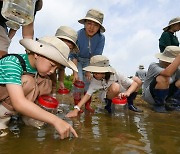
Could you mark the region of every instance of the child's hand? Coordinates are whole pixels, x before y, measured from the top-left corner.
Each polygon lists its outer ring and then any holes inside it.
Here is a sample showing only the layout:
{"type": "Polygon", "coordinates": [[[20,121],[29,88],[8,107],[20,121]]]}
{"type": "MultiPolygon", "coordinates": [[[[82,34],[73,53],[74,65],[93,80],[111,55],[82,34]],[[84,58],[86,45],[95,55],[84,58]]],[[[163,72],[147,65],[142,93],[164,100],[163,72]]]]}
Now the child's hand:
{"type": "Polygon", "coordinates": [[[77,117],[79,111],[77,109],[73,109],[75,110],[69,112],[65,117],[71,118],[72,117],[77,117]]]}
{"type": "Polygon", "coordinates": [[[70,137],[71,132],[75,137],[79,137],[78,136],[76,132],[72,127],[72,126],[63,120],[59,118],[57,118],[59,119],[54,122],[54,126],[59,133],[60,134],[60,138],[63,139],[69,137],[70,137]]]}
{"type": "Polygon", "coordinates": [[[124,97],[129,97],[130,95],[130,93],[126,91],[127,92],[121,93],[117,96],[121,99],[124,97]]]}

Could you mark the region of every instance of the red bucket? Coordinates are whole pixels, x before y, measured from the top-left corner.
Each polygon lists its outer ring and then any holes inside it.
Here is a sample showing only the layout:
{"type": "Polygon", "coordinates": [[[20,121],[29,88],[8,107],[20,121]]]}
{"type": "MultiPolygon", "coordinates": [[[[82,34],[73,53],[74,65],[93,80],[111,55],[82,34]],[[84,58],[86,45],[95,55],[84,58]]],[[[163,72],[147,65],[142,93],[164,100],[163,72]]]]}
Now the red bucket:
{"type": "Polygon", "coordinates": [[[128,98],[124,97],[120,99],[119,97],[116,97],[112,99],[112,103],[116,105],[125,105],[127,103],[127,99],[128,98]]]}
{"type": "Polygon", "coordinates": [[[39,96],[38,99],[39,104],[50,109],[54,109],[57,108],[59,103],[58,102],[56,99],[50,96],[46,95],[41,95],[43,96],[39,96]]]}
{"type": "Polygon", "coordinates": [[[69,92],[69,89],[65,88],[63,89],[59,89],[58,92],[59,94],[64,95],[69,94],[70,90],[69,92]]]}

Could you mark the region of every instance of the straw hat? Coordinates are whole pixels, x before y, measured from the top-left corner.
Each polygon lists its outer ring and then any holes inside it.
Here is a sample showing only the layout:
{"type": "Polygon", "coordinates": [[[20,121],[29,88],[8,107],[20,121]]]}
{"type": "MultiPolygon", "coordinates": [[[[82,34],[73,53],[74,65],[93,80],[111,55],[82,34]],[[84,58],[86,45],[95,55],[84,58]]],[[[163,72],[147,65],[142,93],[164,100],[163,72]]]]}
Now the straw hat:
{"type": "Polygon", "coordinates": [[[172,18],[174,19],[170,20],[168,26],[164,27],[163,29],[164,31],[168,30],[169,26],[179,23],[180,23],[180,17],[175,17],[177,18],[172,18]]]}
{"type": "Polygon", "coordinates": [[[87,13],[85,17],[82,19],[78,20],[79,23],[84,24],[85,22],[85,20],[89,20],[93,21],[97,23],[101,26],[100,30],[102,33],[105,32],[105,29],[102,24],[103,22],[104,15],[101,11],[94,9],[90,9],[87,13]]]}
{"type": "Polygon", "coordinates": [[[54,61],[72,69],[77,72],[78,72],[76,65],[70,60],[68,60],[68,56],[70,51],[68,46],[61,40],[54,36],[50,36],[52,37],[46,37],[40,38],[40,39],[36,41],[32,39],[27,39],[27,38],[20,40],[20,44],[26,48],[27,49],[33,52],[48,58],[54,61]]]}
{"type": "Polygon", "coordinates": [[[83,69],[83,70],[91,72],[99,72],[97,73],[101,72],[99,73],[103,72],[101,73],[110,72],[114,73],[116,72],[114,68],[112,68],[109,64],[109,59],[106,57],[102,55],[97,55],[92,57],[91,57],[89,66],[88,66],[84,68],[83,69]]]}
{"type": "Polygon", "coordinates": [[[76,31],[73,29],[67,26],[60,26],[57,30],[55,36],[61,39],[65,39],[72,42],[75,46],[74,51],[79,52],[79,49],[76,43],[77,39],[78,36],[76,31]]]}
{"type": "Polygon", "coordinates": [[[162,61],[169,62],[167,63],[172,63],[176,57],[177,56],[180,54],[180,47],[174,46],[167,46],[163,52],[164,53],[158,53],[154,56],[157,58],[162,61]]]}
{"type": "Polygon", "coordinates": [[[144,69],[144,65],[139,65],[139,69],[144,69]]]}

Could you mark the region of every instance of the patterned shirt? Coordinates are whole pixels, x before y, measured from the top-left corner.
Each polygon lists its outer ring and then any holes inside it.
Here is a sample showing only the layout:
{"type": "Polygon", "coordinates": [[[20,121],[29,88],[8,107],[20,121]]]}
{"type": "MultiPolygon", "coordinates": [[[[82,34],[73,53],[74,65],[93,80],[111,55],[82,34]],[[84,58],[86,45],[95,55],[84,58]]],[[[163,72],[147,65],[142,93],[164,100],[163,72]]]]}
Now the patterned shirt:
{"type": "Polygon", "coordinates": [[[114,73],[116,74],[111,74],[110,78],[107,83],[104,79],[102,80],[97,80],[93,77],[89,86],[88,91],[87,89],[87,94],[91,96],[92,94],[98,90],[102,91],[106,91],[107,89],[112,83],[117,82],[120,86],[120,92],[123,92],[129,88],[133,82],[133,80],[126,77],[119,73],[114,73]]]}
{"type": "MultiPolygon", "coordinates": [[[[21,85],[21,76],[22,76],[24,72],[19,60],[17,57],[11,55],[1,59],[0,62],[0,84],[16,84],[21,85]]],[[[36,69],[31,66],[29,61],[28,56],[27,54],[20,54],[24,60],[25,61],[27,73],[31,73],[34,74],[38,71],[36,69]]]]}

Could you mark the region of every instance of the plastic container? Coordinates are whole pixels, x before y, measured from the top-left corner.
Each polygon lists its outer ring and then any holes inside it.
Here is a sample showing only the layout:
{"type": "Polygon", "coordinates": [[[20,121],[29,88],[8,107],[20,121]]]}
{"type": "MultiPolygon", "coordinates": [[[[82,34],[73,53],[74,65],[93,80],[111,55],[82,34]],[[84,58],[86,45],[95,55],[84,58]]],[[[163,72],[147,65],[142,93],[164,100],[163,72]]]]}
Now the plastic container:
{"type": "Polygon", "coordinates": [[[3,0],[3,6],[1,12],[2,16],[8,20],[12,21],[20,25],[27,25],[34,21],[34,13],[36,0],[3,0]]]}
{"type": "Polygon", "coordinates": [[[81,99],[81,98],[84,94],[84,89],[85,85],[83,81],[78,80],[73,83],[72,92],[74,100],[74,104],[77,105],[81,99]]]}
{"type": "Polygon", "coordinates": [[[124,97],[121,99],[118,97],[116,97],[112,99],[112,112],[117,115],[122,116],[124,116],[127,111],[128,111],[127,104],[127,99],[128,98],[124,97]]]}
{"type": "Polygon", "coordinates": [[[41,95],[43,96],[39,96],[38,99],[38,105],[45,110],[51,113],[56,114],[57,113],[57,109],[59,102],[54,98],[50,96],[46,95],[41,95]]]}

